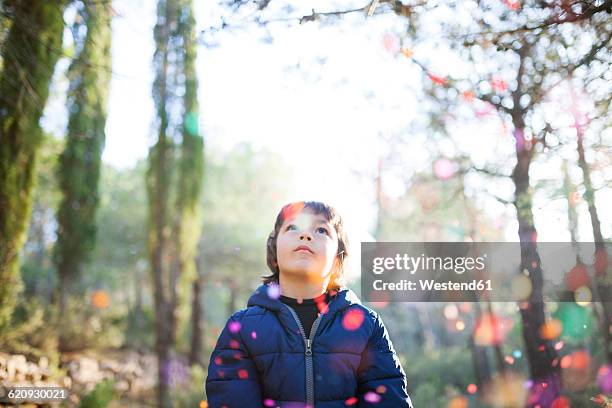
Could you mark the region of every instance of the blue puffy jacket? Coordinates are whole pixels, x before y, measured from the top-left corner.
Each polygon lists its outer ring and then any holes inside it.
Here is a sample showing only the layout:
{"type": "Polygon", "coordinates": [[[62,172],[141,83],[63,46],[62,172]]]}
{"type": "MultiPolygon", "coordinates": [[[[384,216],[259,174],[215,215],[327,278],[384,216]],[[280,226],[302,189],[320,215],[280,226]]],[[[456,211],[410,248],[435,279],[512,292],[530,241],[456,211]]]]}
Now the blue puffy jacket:
{"type": "Polygon", "coordinates": [[[413,408],[407,392],[406,377],[382,321],[376,312],[362,305],[354,292],[348,289],[340,290],[330,302],[327,309],[314,321],[309,340],[305,335],[295,311],[279,300],[268,296],[268,285],[261,285],[248,300],[248,308],[232,314],[222,332],[211,356],[206,383],[206,392],[210,408],[255,408],[270,407],[293,408],[338,408],[342,407],[413,408]]]}

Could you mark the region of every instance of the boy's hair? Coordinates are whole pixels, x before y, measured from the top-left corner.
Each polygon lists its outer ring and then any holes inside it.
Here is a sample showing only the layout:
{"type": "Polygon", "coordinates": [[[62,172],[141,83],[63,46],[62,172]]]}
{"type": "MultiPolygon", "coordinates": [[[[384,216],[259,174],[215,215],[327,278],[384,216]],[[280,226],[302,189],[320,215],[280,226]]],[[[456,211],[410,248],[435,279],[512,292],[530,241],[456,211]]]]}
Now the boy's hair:
{"type": "Polygon", "coordinates": [[[285,220],[306,209],[310,210],[317,215],[322,215],[335,228],[338,238],[337,263],[338,267],[333,272],[327,290],[339,290],[345,284],[344,275],[348,253],[348,241],[341,216],[334,208],[324,203],[315,201],[302,201],[285,205],[281,210],[277,216],[273,231],[270,234],[267,240],[267,264],[273,274],[262,277],[263,284],[275,283],[279,283],[280,272],[277,262],[277,237],[281,227],[285,220]]]}

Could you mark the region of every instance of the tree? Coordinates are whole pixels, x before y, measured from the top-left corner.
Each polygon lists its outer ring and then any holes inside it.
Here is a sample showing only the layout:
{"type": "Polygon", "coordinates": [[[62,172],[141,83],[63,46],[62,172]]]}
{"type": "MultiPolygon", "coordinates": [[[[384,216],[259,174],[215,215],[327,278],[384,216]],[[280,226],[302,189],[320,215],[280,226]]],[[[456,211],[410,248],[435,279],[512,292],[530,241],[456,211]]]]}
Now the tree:
{"type": "MultiPolygon", "coordinates": [[[[59,316],[63,315],[66,299],[81,275],[84,266],[89,259],[96,241],[96,213],[99,201],[98,185],[100,177],[101,159],[105,138],[106,113],[110,81],[111,47],[111,2],[85,2],[79,12],[86,27],[87,32],[84,38],[76,38],[78,56],[74,59],[68,72],[71,82],[67,102],[69,117],[65,148],[60,158],[58,176],[62,197],[57,217],[58,227],[56,250],[55,255],[59,280],[58,292],[59,316]]],[[[82,23],[77,22],[74,31],[78,33],[82,23]]]]}
{"type": "Polygon", "coordinates": [[[149,248],[154,297],[156,344],[156,352],[158,359],[158,406],[163,407],[171,406],[168,388],[168,375],[165,368],[169,365],[174,341],[174,334],[172,333],[174,312],[170,307],[173,297],[172,292],[176,290],[175,281],[170,275],[171,271],[168,264],[169,248],[169,234],[171,226],[170,203],[170,186],[173,157],[171,136],[167,134],[169,130],[169,70],[171,30],[172,25],[176,25],[177,3],[172,0],[159,0],[158,5],[158,19],[154,33],[156,48],[154,59],[156,75],[153,87],[153,95],[157,110],[158,126],[157,142],[149,150],[149,168],[147,174],[147,186],[149,201],[149,248]]]}
{"type": "Polygon", "coordinates": [[[13,0],[2,2],[2,11],[11,17],[12,23],[2,47],[2,71],[0,75],[0,332],[8,325],[21,286],[18,270],[18,255],[25,240],[26,229],[30,214],[36,162],[42,137],[39,121],[48,96],[50,82],[56,62],[61,53],[62,30],[64,25],[62,15],[66,0],[39,1],[35,0],[13,0]]]}
{"type": "Polygon", "coordinates": [[[156,350],[158,357],[158,404],[163,407],[171,406],[169,395],[169,368],[175,351],[178,320],[177,310],[184,305],[195,274],[195,252],[200,232],[200,214],[198,208],[203,172],[203,139],[199,132],[199,117],[197,95],[195,23],[192,2],[187,0],[160,0],[158,4],[158,19],[154,33],[156,48],[154,63],[156,71],[153,93],[157,109],[158,127],[157,142],[150,149],[147,179],[149,202],[149,247],[156,316],[156,350]],[[176,147],[180,139],[181,143],[180,153],[176,147]]]}
{"type": "MultiPolygon", "coordinates": [[[[174,273],[182,290],[177,291],[179,296],[174,298],[172,308],[176,311],[180,304],[188,311],[189,302],[187,297],[190,293],[195,294],[197,284],[196,253],[201,231],[201,210],[200,201],[204,172],[204,140],[200,133],[199,128],[198,81],[195,65],[197,56],[196,42],[195,21],[193,14],[193,5],[191,0],[182,0],[178,24],[178,34],[182,39],[182,68],[185,79],[184,84],[182,130],[182,138],[178,168],[177,203],[173,234],[173,241],[176,245],[174,267],[174,273]]],[[[180,313],[175,320],[175,326],[188,325],[187,313],[180,313]]],[[[192,303],[199,302],[199,299],[192,298],[192,303]]]]}
{"type": "MultiPolygon", "coordinates": [[[[425,62],[406,52],[423,69],[431,85],[429,93],[434,100],[442,103],[436,111],[458,112],[457,106],[464,102],[490,108],[511,131],[514,142],[514,164],[508,175],[514,187],[514,199],[507,201],[515,207],[518,224],[518,234],[521,245],[521,271],[527,271],[533,288],[528,302],[522,304],[523,335],[532,378],[536,381],[546,382],[548,386],[544,392],[534,387],[535,398],[541,403],[553,400],[560,391],[558,358],[552,344],[541,337],[540,329],[546,320],[542,294],[543,276],[536,244],[537,236],[532,207],[533,189],[530,182],[530,168],[537,151],[548,152],[547,140],[551,127],[546,121],[541,106],[549,90],[574,73],[579,72],[584,77],[597,74],[588,67],[594,60],[605,60],[605,50],[612,34],[606,20],[606,11],[611,2],[554,2],[550,3],[507,1],[504,5],[494,2],[484,2],[468,10],[470,5],[449,3],[443,7],[459,16],[464,12],[471,18],[464,21],[448,21],[445,27],[445,40],[450,40],[456,54],[464,63],[469,76],[458,78],[436,72],[425,62]],[[573,38],[585,38],[585,43],[578,47],[573,38]]],[[[424,41],[419,35],[419,26],[409,28],[414,42],[424,41]]],[[[435,46],[436,41],[431,41],[428,45],[435,46]]]]}

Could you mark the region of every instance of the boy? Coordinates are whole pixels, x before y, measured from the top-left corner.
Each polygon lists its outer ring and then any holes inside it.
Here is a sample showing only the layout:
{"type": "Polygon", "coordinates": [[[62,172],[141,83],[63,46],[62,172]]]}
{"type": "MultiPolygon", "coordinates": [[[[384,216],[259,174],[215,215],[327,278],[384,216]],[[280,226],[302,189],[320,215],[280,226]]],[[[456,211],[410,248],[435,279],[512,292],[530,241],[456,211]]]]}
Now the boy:
{"type": "Polygon", "coordinates": [[[224,329],[211,356],[206,385],[209,408],[248,408],[273,407],[290,408],[337,408],[344,407],[413,408],[406,389],[406,377],[380,317],[372,310],[362,305],[353,291],[343,288],[343,276],[348,244],[341,217],[331,206],[318,202],[299,202],[286,205],[279,213],[267,243],[267,261],[272,274],[263,278],[263,283],[249,299],[247,308],[233,314],[224,329]]]}

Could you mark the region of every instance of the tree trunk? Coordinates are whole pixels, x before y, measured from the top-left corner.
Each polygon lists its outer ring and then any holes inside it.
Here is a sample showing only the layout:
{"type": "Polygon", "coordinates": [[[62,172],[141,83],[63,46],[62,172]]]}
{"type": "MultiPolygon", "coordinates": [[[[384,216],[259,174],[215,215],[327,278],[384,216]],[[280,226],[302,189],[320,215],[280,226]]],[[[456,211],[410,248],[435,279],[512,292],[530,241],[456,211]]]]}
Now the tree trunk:
{"type": "Polygon", "coordinates": [[[534,225],[530,187],[529,170],[533,154],[533,147],[525,140],[524,133],[525,124],[518,100],[516,99],[513,120],[516,145],[517,162],[512,174],[512,179],[515,186],[515,196],[514,205],[516,210],[519,227],[518,231],[521,250],[521,273],[528,273],[532,286],[532,292],[528,301],[523,303],[520,309],[523,325],[522,330],[525,347],[529,364],[531,377],[535,384],[546,383],[546,400],[553,399],[560,394],[559,366],[554,364],[557,354],[550,342],[542,338],[540,334],[540,329],[545,322],[545,318],[543,298],[543,279],[540,259],[537,249],[537,233],[534,225]]]}
{"type": "Polygon", "coordinates": [[[48,95],[48,90],[56,62],[61,53],[64,0],[23,0],[19,1],[3,1],[3,8],[12,14],[13,22],[2,48],[3,70],[0,76],[0,333],[8,325],[21,287],[18,269],[18,255],[25,240],[27,224],[29,220],[35,169],[38,151],[42,140],[39,123],[48,95]]]}
{"type": "Polygon", "coordinates": [[[153,33],[156,45],[154,60],[156,75],[153,87],[153,95],[157,110],[158,130],[158,139],[149,152],[149,166],[147,174],[147,189],[149,204],[149,252],[153,285],[153,292],[155,315],[156,352],[158,359],[158,372],[157,405],[161,408],[173,407],[170,397],[170,365],[175,341],[173,300],[174,296],[173,259],[171,240],[172,220],[170,209],[171,182],[173,166],[173,147],[169,113],[172,108],[171,104],[170,73],[171,34],[173,34],[177,16],[177,2],[173,0],[159,0],[157,9],[158,19],[153,33]]]}
{"type": "MultiPolygon", "coordinates": [[[[58,175],[62,198],[57,215],[58,227],[56,250],[56,261],[60,284],[58,289],[61,293],[60,298],[64,299],[71,294],[65,282],[74,282],[77,288],[84,267],[95,245],[96,231],[96,213],[99,201],[98,188],[100,175],[101,157],[105,141],[105,129],[107,104],[110,84],[111,54],[111,6],[109,2],[86,4],[83,11],[87,32],[86,37],[76,41],[82,46],[81,51],[73,62],[68,72],[71,82],[68,97],[69,122],[65,148],[60,157],[58,175]]],[[[60,302],[59,317],[64,315],[64,302],[60,302]]],[[[60,350],[63,337],[60,332],[60,350]]]]}
{"type": "MultiPolygon", "coordinates": [[[[482,390],[484,386],[490,382],[491,378],[491,369],[489,365],[487,354],[487,348],[475,343],[473,332],[468,339],[468,344],[472,354],[472,360],[478,388],[482,390]]],[[[482,315],[482,313],[479,302],[474,302],[474,308],[476,317],[476,321],[479,321],[482,315]]]]}
{"type": "Polygon", "coordinates": [[[236,282],[230,279],[228,282],[229,292],[229,298],[227,308],[228,306],[228,315],[231,315],[236,312],[237,292],[237,287],[236,282]]]}
{"type": "Polygon", "coordinates": [[[203,340],[202,336],[203,330],[202,326],[204,318],[202,306],[203,285],[204,281],[198,268],[196,279],[192,282],[192,296],[191,319],[191,338],[189,358],[189,364],[192,365],[198,364],[203,366],[203,355],[202,351],[203,344],[203,340]]]}
{"type": "MultiPolygon", "coordinates": [[[[586,160],[583,140],[584,134],[584,130],[583,126],[580,122],[579,115],[573,110],[574,124],[577,134],[578,163],[583,175],[583,182],[585,189],[584,199],[587,202],[595,244],[596,274],[595,279],[597,292],[601,301],[602,311],[601,328],[603,337],[604,355],[608,363],[612,363],[612,301],[609,294],[612,293],[612,285],[606,283],[605,276],[607,272],[607,253],[603,237],[601,231],[601,227],[595,202],[595,191],[593,187],[590,175],[590,167],[586,160]],[[598,259],[603,262],[597,262],[598,259]]],[[[573,86],[570,85],[572,99],[575,99],[573,86]]]]}

